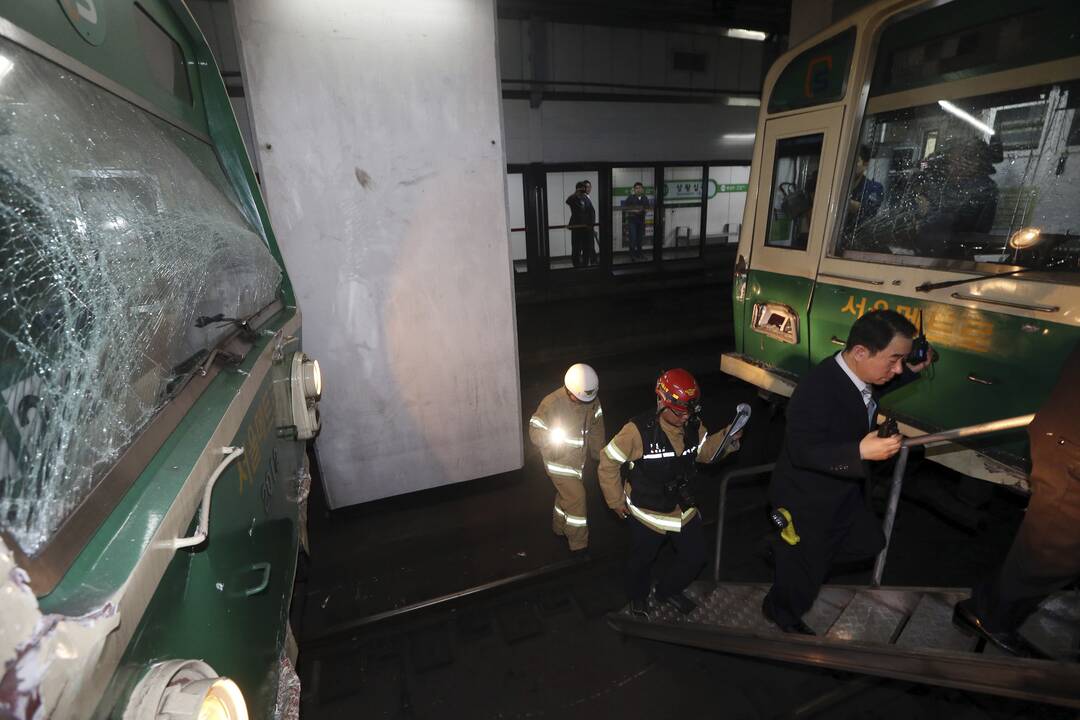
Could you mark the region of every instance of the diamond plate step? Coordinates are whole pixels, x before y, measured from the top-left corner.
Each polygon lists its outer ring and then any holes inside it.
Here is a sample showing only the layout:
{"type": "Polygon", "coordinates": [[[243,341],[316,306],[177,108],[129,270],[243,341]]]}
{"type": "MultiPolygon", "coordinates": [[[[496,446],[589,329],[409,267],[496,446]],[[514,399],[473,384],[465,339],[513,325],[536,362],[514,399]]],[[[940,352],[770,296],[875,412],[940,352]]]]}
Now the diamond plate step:
{"type": "Polygon", "coordinates": [[[875,590],[860,590],[855,596],[826,634],[827,639],[889,644],[901,625],[914,609],[922,593],[910,591],[886,590],[875,590]]]}
{"type": "Polygon", "coordinates": [[[952,623],[953,606],[957,602],[966,598],[968,594],[960,592],[948,593],[929,592],[922,595],[895,645],[900,648],[909,649],[933,649],[966,652],[974,651],[977,640],[954,627],[952,623]]]}
{"type": "Polygon", "coordinates": [[[831,588],[826,586],[822,588],[813,606],[803,619],[818,635],[825,636],[857,594],[854,590],[845,588],[831,588]]]}
{"type": "Polygon", "coordinates": [[[1080,661],[1080,591],[1069,591],[1055,594],[1042,604],[1039,610],[1030,617],[1021,628],[1021,632],[1024,637],[1052,657],[1071,662],[1080,661]]]}

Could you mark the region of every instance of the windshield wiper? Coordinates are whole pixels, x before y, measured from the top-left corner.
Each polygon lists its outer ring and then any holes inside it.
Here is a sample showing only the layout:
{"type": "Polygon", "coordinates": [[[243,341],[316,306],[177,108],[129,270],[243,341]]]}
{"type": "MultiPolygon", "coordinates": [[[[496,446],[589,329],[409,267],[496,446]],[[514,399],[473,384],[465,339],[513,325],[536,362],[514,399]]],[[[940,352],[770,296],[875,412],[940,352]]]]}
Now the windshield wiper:
{"type": "Polygon", "coordinates": [[[994,278],[1015,276],[1024,273],[1042,270],[1044,268],[1035,268],[1029,267],[1003,273],[996,273],[973,277],[956,280],[945,281],[934,283],[928,282],[918,285],[913,289],[917,292],[928,292],[933,290],[955,286],[994,278]]]}
{"type": "Polygon", "coordinates": [[[195,321],[195,327],[202,328],[214,323],[218,327],[232,325],[236,326],[239,330],[242,339],[249,342],[255,341],[257,335],[250,325],[248,320],[239,318],[225,317],[223,313],[219,313],[213,316],[199,316],[195,321]]]}

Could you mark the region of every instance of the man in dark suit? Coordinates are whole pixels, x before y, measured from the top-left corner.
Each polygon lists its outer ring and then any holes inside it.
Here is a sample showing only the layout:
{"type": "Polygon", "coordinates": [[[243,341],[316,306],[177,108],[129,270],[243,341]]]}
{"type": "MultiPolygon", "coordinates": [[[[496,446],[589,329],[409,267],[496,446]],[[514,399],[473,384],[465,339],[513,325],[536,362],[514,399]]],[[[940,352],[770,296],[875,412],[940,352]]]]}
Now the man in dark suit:
{"type": "Polygon", "coordinates": [[[801,380],[788,405],[785,441],[771,479],[769,500],[777,513],[785,514],[790,526],[774,544],[775,580],[763,603],[763,615],[786,632],[814,634],[801,618],[810,609],[833,562],[863,559],[877,554],[886,544],[879,519],[867,508],[861,489],[871,461],[884,461],[899,452],[902,436],[879,437],[874,422],[879,396],[915,379],[930,360],[912,367],[906,364],[917,329],[896,311],[880,310],[865,314],[853,324],[844,350],[822,362],[801,380]]]}
{"type": "Polygon", "coordinates": [[[566,199],[566,204],[570,209],[570,218],[568,224],[571,234],[572,256],[573,267],[583,267],[590,264],[590,260],[593,256],[593,229],[596,219],[595,209],[588,194],[591,184],[586,181],[578,181],[575,186],[575,193],[566,199]]]}

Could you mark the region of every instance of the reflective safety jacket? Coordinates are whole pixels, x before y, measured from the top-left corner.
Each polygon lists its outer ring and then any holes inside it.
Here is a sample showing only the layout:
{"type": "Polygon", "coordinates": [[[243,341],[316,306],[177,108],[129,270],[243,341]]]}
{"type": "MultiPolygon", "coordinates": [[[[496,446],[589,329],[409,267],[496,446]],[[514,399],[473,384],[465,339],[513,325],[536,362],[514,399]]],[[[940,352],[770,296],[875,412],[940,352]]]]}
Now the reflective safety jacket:
{"type": "Polygon", "coordinates": [[[529,434],[531,442],[539,448],[547,471],[550,476],[582,478],[584,465],[588,456],[597,461],[603,446],[605,434],[602,408],[598,397],[589,403],[578,402],[571,399],[564,387],[559,387],[543,399],[529,421],[529,434]]]}
{"type": "MultiPolygon", "coordinates": [[[[678,532],[698,512],[679,492],[680,480],[693,473],[693,466],[687,464],[708,459],[716,450],[728,429],[710,435],[703,423],[686,433],[684,428],[670,424],[654,413],[647,413],[627,423],[604,448],[598,467],[598,478],[608,506],[615,510],[624,505],[636,519],[657,532],[678,532]],[[630,467],[629,478],[624,487],[619,470],[625,463],[630,467]],[[687,439],[692,442],[696,436],[696,444],[688,446],[687,439]]],[[[725,456],[738,449],[736,442],[725,449],[725,456]]]]}

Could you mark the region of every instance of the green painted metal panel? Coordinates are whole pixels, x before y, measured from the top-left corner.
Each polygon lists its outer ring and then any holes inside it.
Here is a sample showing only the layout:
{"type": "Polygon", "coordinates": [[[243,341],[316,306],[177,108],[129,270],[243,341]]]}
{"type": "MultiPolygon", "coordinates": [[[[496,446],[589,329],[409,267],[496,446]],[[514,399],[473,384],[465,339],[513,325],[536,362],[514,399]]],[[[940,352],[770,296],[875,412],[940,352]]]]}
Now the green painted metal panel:
{"type": "MultiPolygon", "coordinates": [[[[886,397],[882,408],[911,420],[925,429],[945,429],[1035,412],[1047,396],[1069,351],[1080,339],[1080,328],[1042,320],[882,293],[819,282],[812,307],[811,358],[816,363],[840,349],[830,338],[846,339],[850,326],[861,314],[876,309],[895,309],[918,325],[920,314],[927,337],[940,354],[940,360],[925,374],[922,380],[886,397]],[[986,385],[969,380],[971,376],[994,383],[986,385]]],[[[1010,439],[1000,435],[981,441],[982,445],[994,447],[1021,457],[1027,456],[1023,433],[1014,433],[1010,439]]]]}
{"type": "Polygon", "coordinates": [[[768,103],[768,113],[777,113],[839,101],[845,93],[854,47],[856,33],[854,27],[838,34],[801,53],[789,62],[775,82],[768,103]]]}
{"type": "MultiPolygon", "coordinates": [[[[248,379],[250,370],[259,354],[273,338],[264,332],[241,365],[217,376],[137,479],[77,558],[61,581],[52,592],[39,600],[43,611],[77,616],[100,606],[122,586],[147,548],[154,529],[176,497],[233,398],[248,379]]],[[[219,479],[219,487],[239,485],[237,464],[233,464],[219,479]]],[[[264,327],[271,331],[279,329],[296,313],[292,310],[282,312],[264,327]]]]}
{"type": "Polygon", "coordinates": [[[870,92],[872,97],[1079,55],[1080,51],[1080,5],[1073,0],[1026,0],[1020,3],[1003,0],[957,0],[935,7],[930,2],[925,10],[887,26],[881,34],[870,92]]]}
{"type": "MultiPolygon", "coordinates": [[[[97,26],[103,28],[104,40],[100,45],[90,44],[68,19],[67,13],[61,3],[54,0],[18,0],[4,4],[0,14],[4,18],[65,54],[143,98],[171,118],[204,133],[208,132],[200,73],[189,70],[188,75],[192,92],[192,103],[186,103],[156,81],[145,58],[142,42],[139,35],[136,4],[130,0],[82,0],[68,5],[91,8],[97,26]]],[[[202,41],[201,35],[192,36],[183,27],[177,14],[164,0],[141,0],[139,5],[180,47],[191,68],[195,68],[197,57],[197,43],[202,41]]]]}
{"type": "Polygon", "coordinates": [[[797,375],[804,373],[809,368],[811,330],[808,325],[806,310],[809,306],[813,281],[805,278],[751,269],[747,279],[746,298],[742,312],[742,351],[772,367],[797,375]],[[750,329],[753,306],[759,303],[778,303],[789,306],[799,317],[798,344],[785,343],[750,329]]]}
{"type": "Polygon", "coordinates": [[[295,570],[298,535],[295,476],[304,461],[304,443],[276,434],[274,386],[288,379],[289,356],[266,376],[233,442],[244,446],[247,452],[220,477],[213,499],[209,539],[204,547],[178,552],[164,575],[98,709],[97,717],[120,717],[128,695],[146,667],[162,658],[200,658],[239,685],[247,701],[250,717],[271,717],[276,696],[278,659],[284,647],[290,596],[295,570]]]}

